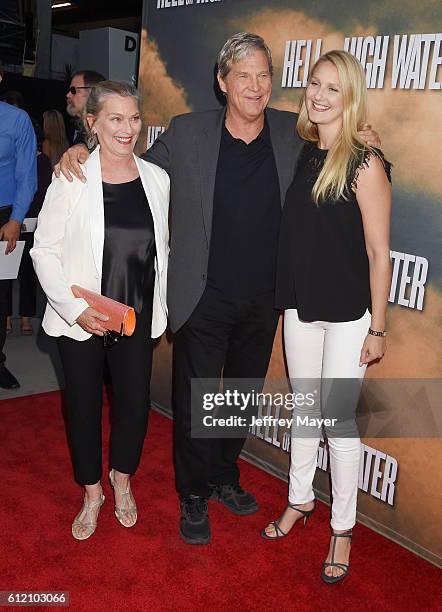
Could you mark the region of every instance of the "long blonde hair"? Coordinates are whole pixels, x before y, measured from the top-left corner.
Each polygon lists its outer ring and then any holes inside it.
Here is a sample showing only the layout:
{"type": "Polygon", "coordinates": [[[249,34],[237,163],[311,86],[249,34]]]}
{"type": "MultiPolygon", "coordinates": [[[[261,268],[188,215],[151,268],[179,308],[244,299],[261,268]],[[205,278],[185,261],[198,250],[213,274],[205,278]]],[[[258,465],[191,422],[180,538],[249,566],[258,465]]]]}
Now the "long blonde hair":
{"type": "Polygon", "coordinates": [[[43,113],[43,129],[45,138],[48,142],[50,147],[52,165],[54,165],[58,162],[62,155],[69,147],[63,118],[60,112],[54,109],[50,109],[43,113]]]}
{"type": "MultiPolygon", "coordinates": [[[[354,56],[344,50],[333,50],[321,56],[312,68],[312,76],[316,68],[322,62],[329,61],[336,67],[343,99],[343,120],[342,131],[328,152],[326,159],[312,190],[313,199],[317,204],[329,197],[336,200],[342,197],[347,200],[346,189],[348,173],[352,164],[357,163],[364,151],[368,150],[376,152],[360,138],[358,132],[362,127],[366,119],[367,98],[366,77],[361,64],[354,56]]],[[[317,125],[311,122],[308,117],[304,94],[298,118],[297,127],[298,134],[305,140],[317,143],[319,138],[317,125]]]]}

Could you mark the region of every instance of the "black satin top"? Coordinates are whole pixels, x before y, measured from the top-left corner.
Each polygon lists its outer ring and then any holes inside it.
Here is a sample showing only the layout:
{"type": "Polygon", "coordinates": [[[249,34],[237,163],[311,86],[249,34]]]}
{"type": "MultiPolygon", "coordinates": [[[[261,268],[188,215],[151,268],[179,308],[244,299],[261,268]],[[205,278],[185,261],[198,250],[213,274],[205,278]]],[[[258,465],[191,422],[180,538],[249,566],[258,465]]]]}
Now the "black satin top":
{"type": "Polygon", "coordinates": [[[156,251],[153,219],[140,177],[130,182],[119,184],[111,184],[103,182],[105,229],[101,290],[103,295],[133,307],[138,314],[144,308],[152,308],[153,294],[155,278],[154,263],[156,251]]]}

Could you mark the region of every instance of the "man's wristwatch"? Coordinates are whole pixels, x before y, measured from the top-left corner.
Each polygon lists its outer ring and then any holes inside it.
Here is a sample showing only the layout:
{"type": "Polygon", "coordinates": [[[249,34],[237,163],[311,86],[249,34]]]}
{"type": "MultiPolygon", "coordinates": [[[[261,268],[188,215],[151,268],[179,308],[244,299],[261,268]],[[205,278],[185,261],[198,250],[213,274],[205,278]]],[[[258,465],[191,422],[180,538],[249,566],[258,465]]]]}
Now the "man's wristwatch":
{"type": "Polygon", "coordinates": [[[387,331],[377,331],[370,328],[369,327],[368,334],[378,337],[386,337],[387,335],[387,331]]]}

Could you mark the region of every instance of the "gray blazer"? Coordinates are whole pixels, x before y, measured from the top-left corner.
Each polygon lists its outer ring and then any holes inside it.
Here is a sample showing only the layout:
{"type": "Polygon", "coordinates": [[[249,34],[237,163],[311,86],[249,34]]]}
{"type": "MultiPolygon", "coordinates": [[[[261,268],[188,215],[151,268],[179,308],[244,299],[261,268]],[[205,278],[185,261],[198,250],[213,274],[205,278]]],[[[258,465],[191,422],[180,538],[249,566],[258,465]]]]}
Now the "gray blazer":
{"type": "MultiPolygon", "coordinates": [[[[166,170],[170,178],[170,208],[171,212],[170,251],[168,274],[167,294],[170,328],[174,333],[188,320],[203,294],[206,284],[212,221],[215,180],[225,109],[186,114],[173,118],[168,129],[159,137],[143,158],[166,170]]],[[[293,178],[296,163],[303,143],[295,132],[297,117],[294,113],[268,108],[266,112],[280,184],[281,206],[284,202],[287,190],[293,178]]]]}

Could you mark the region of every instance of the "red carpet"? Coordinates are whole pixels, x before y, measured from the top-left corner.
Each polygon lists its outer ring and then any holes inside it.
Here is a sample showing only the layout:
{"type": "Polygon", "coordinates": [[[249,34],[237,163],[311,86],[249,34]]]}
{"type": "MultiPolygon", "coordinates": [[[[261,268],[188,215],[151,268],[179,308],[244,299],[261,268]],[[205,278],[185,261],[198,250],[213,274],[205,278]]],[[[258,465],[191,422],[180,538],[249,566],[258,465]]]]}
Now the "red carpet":
{"type": "Polygon", "coordinates": [[[281,611],[296,610],[436,610],[441,601],[440,570],[361,525],[355,527],[351,574],[342,584],[324,585],[318,575],[328,547],[328,508],[320,502],[306,529],[298,525],[288,538],[278,543],[264,541],[259,534],[264,525],[279,514],[285,504],[286,484],[242,461],[242,484],[257,495],[262,511],[250,517],[236,517],[212,501],[210,506],[213,540],[209,546],[195,547],[184,544],[177,535],[178,507],[173,482],[171,455],[171,421],[152,411],[142,464],[132,484],[139,510],[139,523],[132,529],[125,529],[118,524],[113,512],[113,499],[107,480],[103,483],[106,501],[102,509],[97,530],[91,540],[76,542],[70,532],[71,522],[81,506],[82,493],[72,480],[59,394],[50,393],[0,402],[0,416],[2,425],[1,474],[2,517],[0,590],[64,590],[70,592],[70,609],[76,612],[88,611],[201,610],[281,611]]]}

